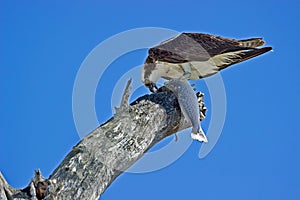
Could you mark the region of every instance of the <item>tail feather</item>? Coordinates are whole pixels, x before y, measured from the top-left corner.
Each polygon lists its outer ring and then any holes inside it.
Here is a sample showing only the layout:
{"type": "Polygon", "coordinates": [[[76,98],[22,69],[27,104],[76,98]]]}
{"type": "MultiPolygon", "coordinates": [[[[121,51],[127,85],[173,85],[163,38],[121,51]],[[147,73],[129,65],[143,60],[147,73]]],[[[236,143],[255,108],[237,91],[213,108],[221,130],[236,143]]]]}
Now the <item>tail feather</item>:
{"type": "Polygon", "coordinates": [[[250,38],[252,39],[238,40],[240,46],[242,47],[246,47],[253,48],[261,46],[265,44],[265,41],[264,43],[263,38],[250,38]]]}
{"type": "Polygon", "coordinates": [[[230,52],[213,57],[213,60],[217,65],[220,69],[219,70],[223,69],[231,65],[244,61],[257,56],[265,53],[273,49],[271,48],[273,47],[264,47],[262,48],[252,48],[245,50],[230,52]]]}

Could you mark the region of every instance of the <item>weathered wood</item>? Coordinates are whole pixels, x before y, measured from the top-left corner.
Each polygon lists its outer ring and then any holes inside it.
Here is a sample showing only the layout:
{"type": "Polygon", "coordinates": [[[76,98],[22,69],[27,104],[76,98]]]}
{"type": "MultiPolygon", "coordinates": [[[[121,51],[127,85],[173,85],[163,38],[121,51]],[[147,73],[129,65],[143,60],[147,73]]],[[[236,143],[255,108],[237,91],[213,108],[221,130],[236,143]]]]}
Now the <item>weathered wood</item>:
{"type": "MultiPolygon", "coordinates": [[[[48,179],[44,178],[37,172],[27,188],[20,190],[16,190],[8,186],[3,177],[0,180],[0,199],[7,199],[11,198],[16,199],[74,199],[89,200],[98,199],[105,190],[114,180],[117,177],[134,163],[150,148],[165,137],[191,126],[191,124],[182,118],[179,106],[176,97],[170,92],[162,89],[161,92],[143,96],[134,101],[130,106],[126,104],[124,99],[128,99],[129,86],[128,85],[126,91],[123,97],[122,104],[113,117],[93,131],[80,141],[69,153],[48,179]]],[[[200,106],[204,108],[203,101],[200,106]]]]}

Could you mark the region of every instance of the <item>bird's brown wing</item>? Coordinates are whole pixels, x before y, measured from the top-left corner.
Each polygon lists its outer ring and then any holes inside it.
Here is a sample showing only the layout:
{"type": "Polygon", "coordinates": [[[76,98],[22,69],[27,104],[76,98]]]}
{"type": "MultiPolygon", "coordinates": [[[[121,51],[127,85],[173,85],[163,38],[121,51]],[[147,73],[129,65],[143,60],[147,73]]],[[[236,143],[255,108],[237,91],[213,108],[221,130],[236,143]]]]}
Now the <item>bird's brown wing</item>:
{"type": "Polygon", "coordinates": [[[229,52],[233,52],[243,50],[248,50],[253,49],[264,44],[263,38],[253,38],[244,40],[240,40],[230,39],[220,37],[207,34],[197,33],[183,33],[164,42],[159,45],[152,48],[148,50],[149,57],[148,61],[154,62],[156,61],[160,61],[172,63],[182,63],[190,61],[205,61],[214,56],[229,52]]]}
{"type": "Polygon", "coordinates": [[[195,40],[187,35],[183,33],[160,44],[159,45],[149,49],[148,53],[149,57],[151,57],[153,61],[159,61],[173,63],[182,63],[190,61],[197,61],[195,60],[201,61],[205,61],[209,59],[210,57],[206,50],[195,40]]]}

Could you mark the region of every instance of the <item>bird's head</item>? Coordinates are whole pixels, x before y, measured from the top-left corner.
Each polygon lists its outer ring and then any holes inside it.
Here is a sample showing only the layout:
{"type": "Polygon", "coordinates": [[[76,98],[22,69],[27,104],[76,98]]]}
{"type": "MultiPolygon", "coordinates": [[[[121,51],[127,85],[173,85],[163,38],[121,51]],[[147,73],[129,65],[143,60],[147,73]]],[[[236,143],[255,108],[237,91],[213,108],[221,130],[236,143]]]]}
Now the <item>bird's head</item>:
{"type": "MultiPolygon", "coordinates": [[[[152,92],[154,92],[154,89],[157,89],[156,83],[159,78],[159,74],[155,68],[155,64],[153,63],[149,63],[145,62],[142,69],[141,75],[141,79],[145,86],[152,92]]],[[[147,60],[149,60],[148,58],[147,60]]]]}

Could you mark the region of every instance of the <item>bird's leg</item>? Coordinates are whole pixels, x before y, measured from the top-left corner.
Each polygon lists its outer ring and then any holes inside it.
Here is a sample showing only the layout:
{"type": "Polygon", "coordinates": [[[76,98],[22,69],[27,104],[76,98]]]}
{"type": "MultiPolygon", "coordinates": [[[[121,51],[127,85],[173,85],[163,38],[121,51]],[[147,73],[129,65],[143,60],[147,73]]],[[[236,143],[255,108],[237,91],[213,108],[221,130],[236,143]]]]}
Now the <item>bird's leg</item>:
{"type": "Polygon", "coordinates": [[[189,63],[184,63],[181,65],[184,72],[184,73],[180,79],[190,79],[191,75],[192,75],[192,71],[191,66],[189,63]]]}
{"type": "Polygon", "coordinates": [[[190,78],[191,77],[191,73],[189,72],[185,72],[181,78],[182,79],[186,79],[186,80],[190,78]]]}

